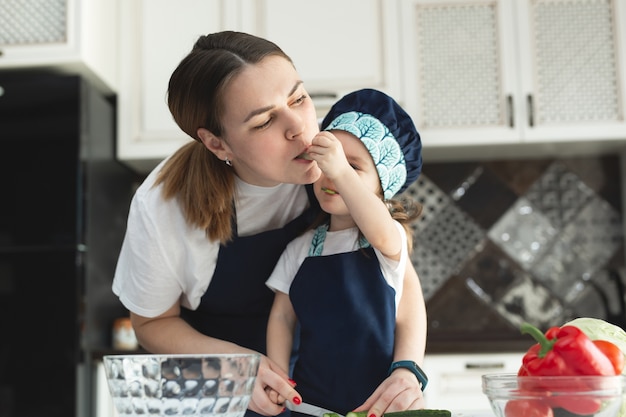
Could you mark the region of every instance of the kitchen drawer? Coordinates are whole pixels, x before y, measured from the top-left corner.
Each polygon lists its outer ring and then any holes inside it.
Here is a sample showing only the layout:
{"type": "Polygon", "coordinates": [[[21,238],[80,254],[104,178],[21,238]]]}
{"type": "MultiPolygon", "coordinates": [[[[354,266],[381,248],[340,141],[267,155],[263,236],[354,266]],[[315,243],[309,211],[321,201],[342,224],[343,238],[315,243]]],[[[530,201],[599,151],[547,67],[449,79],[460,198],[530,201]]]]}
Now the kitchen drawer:
{"type": "Polygon", "coordinates": [[[424,369],[430,379],[424,394],[427,408],[438,409],[448,409],[454,411],[489,411],[490,407],[487,397],[482,391],[482,384],[481,375],[489,373],[516,373],[519,368],[524,352],[517,353],[452,354],[426,355],[424,362],[424,369]]]}

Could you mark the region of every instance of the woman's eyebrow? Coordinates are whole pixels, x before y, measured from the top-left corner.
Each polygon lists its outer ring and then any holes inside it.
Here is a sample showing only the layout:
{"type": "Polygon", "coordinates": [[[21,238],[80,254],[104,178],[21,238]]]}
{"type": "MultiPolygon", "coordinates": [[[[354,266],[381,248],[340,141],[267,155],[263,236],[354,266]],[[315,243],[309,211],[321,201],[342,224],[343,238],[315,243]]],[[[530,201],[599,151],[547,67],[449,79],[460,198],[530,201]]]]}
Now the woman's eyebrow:
{"type": "MultiPolygon", "coordinates": [[[[264,113],[270,110],[275,106],[271,105],[269,106],[268,106],[253,110],[248,115],[244,120],[244,122],[246,122],[256,115],[264,113]]],[[[290,91],[287,97],[291,96],[296,92],[299,87],[299,86],[303,84],[303,80],[298,80],[290,91]]]]}

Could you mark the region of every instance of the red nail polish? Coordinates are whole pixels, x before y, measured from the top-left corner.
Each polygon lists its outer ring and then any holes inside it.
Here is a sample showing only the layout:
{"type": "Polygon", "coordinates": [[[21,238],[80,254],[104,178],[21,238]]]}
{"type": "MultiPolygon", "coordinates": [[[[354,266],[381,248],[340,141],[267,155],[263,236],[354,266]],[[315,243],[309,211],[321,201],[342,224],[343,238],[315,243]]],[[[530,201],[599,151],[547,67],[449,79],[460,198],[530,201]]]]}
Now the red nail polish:
{"type": "Polygon", "coordinates": [[[376,417],[376,415],[372,413],[373,414],[371,414],[367,417],[376,417]]]}
{"type": "Polygon", "coordinates": [[[298,384],[292,379],[288,379],[289,383],[294,387],[298,384]]]}
{"type": "Polygon", "coordinates": [[[301,403],[301,399],[297,397],[294,397],[292,401],[294,404],[299,405],[301,403]]]}
{"type": "Polygon", "coordinates": [[[282,411],[281,409],[281,413],[285,412],[287,410],[286,407],[283,407],[282,411]]]}

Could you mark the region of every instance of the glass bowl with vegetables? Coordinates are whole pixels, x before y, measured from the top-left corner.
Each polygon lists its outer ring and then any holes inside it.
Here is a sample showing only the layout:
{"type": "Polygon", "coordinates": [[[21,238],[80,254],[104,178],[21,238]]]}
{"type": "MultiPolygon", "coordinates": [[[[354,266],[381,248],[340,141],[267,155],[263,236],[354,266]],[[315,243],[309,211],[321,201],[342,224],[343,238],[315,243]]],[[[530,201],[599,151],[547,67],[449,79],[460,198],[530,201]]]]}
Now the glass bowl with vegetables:
{"type": "MultiPolygon", "coordinates": [[[[615,341],[615,334],[621,334],[622,329],[611,327],[611,335],[604,338],[590,337],[588,328],[582,328],[571,322],[559,327],[552,327],[544,333],[529,323],[522,324],[521,332],[532,336],[537,342],[530,347],[522,359],[521,365],[517,374],[488,374],[482,376],[482,389],[489,399],[493,410],[498,417],[561,417],[584,416],[607,417],[626,417],[626,376],[623,375],[626,355],[615,341]]],[[[597,319],[593,319],[594,326],[609,324],[597,319]]]]}
{"type": "Polygon", "coordinates": [[[247,409],[251,396],[261,356],[257,354],[225,354],[171,355],[138,354],[134,355],[110,355],[102,357],[109,389],[115,408],[120,416],[169,416],[176,415],[218,417],[242,417],[247,409]]]}
{"type": "Polygon", "coordinates": [[[570,417],[583,416],[606,417],[619,417],[626,402],[626,377],[622,375],[610,376],[519,376],[515,374],[488,374],[482,376],[483,391],[489,399],[492,409],[497,417],[570,417]]]}

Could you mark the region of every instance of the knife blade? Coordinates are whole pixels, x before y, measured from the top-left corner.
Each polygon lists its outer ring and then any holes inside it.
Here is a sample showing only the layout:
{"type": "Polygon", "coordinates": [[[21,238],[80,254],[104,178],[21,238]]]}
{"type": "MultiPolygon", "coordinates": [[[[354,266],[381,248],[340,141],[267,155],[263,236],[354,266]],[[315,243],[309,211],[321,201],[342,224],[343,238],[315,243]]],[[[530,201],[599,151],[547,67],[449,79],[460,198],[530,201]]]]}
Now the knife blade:
{"type": "Polygon", "coordinates": [[[286,406],[289,410],[318,417],[324,417],[324,414],[329,413],[335,414],[340,417],[344,417],[343,415],[327,409],[307,403],[303,402],[298,405],[296,405],[289,401],[287,401],[286,406]]]}

